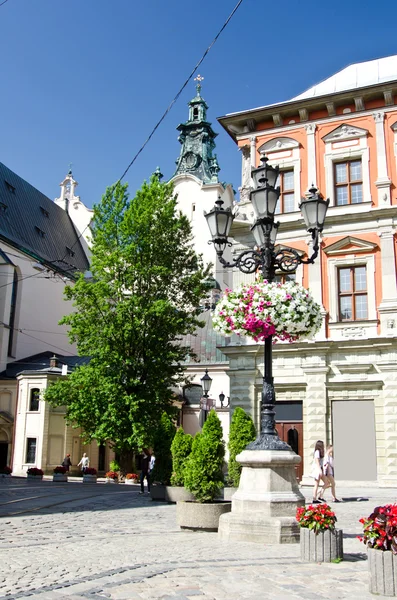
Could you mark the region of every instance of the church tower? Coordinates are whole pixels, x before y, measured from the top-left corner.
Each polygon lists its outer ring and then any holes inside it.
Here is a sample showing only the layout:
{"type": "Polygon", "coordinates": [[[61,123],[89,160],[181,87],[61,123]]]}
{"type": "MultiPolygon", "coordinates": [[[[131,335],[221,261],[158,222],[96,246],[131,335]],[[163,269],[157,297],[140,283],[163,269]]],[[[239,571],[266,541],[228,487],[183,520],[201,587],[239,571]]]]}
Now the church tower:
{"type": "Polygon", "coordinates": [[[231,280],[231,274],[220,265],[213,245],[207,244],[210,236],[204,213],[211,211],[219,196],[224,202],[224,208],[233,206],[234,200],[234,193],[231,184],[222,184],[219,180],[218,176],[220,169],[216,155],[214,154],[216,134],[207,118],[208,106],[201,95],[201,84],[203,78],[199,74],[196,78],[196,95],[188,104],[189,109],[188,120],[177,127],[180,134],[178,139],[181,144],[180,154],[176,164],[176,172],[171,180],[174,184],[175,192],[178,196],[178,206],[190,221],[194,238],[195,251],[203,255],[205,263],[213,263],[213,270],[214,286],[219,292],[230,286],[231,280]]]}
{"type": "Polygon", "coordinates": [[[177,168],[174,176],[180,174],[187,173],[195,176],[204,183],[218,183],[218,174],[220,170],[216,155],[213,152],[215,145],[215,141],[216,134],[207,120],[206,113],[208,107],[205,101],[201,96],[201,84],[202,78],[199,74],[196,79],[198,82],[196,86],[196,95],[189,103],[189,116],[188,121],[179,125],[177,129],[180,133],[179,140],[182,146],[179,158],[176,162],[177,168]]]}

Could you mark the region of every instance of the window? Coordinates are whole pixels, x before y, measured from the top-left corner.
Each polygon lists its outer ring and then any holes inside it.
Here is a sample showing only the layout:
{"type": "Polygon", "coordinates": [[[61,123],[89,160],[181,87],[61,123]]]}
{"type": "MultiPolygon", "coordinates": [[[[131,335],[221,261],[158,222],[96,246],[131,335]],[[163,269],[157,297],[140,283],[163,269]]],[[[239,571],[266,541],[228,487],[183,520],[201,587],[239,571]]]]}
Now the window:
{"type": "Polygon", "coordinates": [[[75,256],[75,252],[70,247],[66,246],[66,251],[68,255],[68,256],[73,257],[75,256]]]}
{"type": "Polygon", "coordinates": [[[336,205],[358,204],[363,202],[363,188],[362,167],[361,160],[351,160],[353,161],[338,162],[334,164],[334,180],[336,205]]]}
{"type": "Polygon", "coordinates": [[[367,284],[366,266],[356,266],[354,267],[344,267],[338,269],[338,289],[339,311],[339,321],[351,321],[368,319],[367,284]]]}
{"type": "Polygon", "coordinates": [[[193,117],[194,119],[198,119],[199,113],[198,114],[198,109],[196,106],[193,110],[193,117]]]}
{"type": "Polygon", "coordinates": [[[45,232],[38,227],[39,226],[35,226],[36,231],[39,235],[40,237],[44,238],[45,236],[45,232]]]}
{"type": "Polygon", "coordinates": [[[294,176],[294,169],[289,170],[281,171],[275,186],[280,186],[280,197],[276,209],[276,214],[293,212],[295,209],[294,177],[294,176]]]}
{"type": "Polygon", "coordinates": [[[18,282],[18,275],[15,269],[14,273],[12,286],[10,307],[9,326],[8,351],[8,356],[13,356],[15,335],[16,328],[15,330],[16,312],[17,304],[18,282]]]}
{"type": "Polygon", "coordinates": [[[35,388],[30,391],[30,398],[29,411],[35,412],[39,410],[40,392],[39,388],[35,388]]]}
{"type": "Polygon", "coordinates": [[[14,194],[15,194],[16,189],[13,185],[8,182],[9,181],[4,180],[5,182],[6,188],[7,186],[8,191],[14,194]]]}
{"type": "Polygon", "coordinates": [[[40,209],[43,215],[47,218],[49,218],[49,212],[42,206],[40,206],[40,209]]]}
{"type": "Polygon", "coordinates": [[[26,463],[29,464],[34,464],[36,460],[36,455],[37,439],[35,438],[27,438],[26,453],[26,463]]]}
{"type": "Polygon", "coordinates": [[[8,207],[7,206],[7,205],[2,202],[0,202],[0,211],[4,213],[5,213],[8,207]]]}
{"type": "Polygon", "coordinates": [[[296,273],[285,273],[279,272],[281,273],[277,273],[274,279],[275,283],[281,283],[283,284],[289,282],[295,282],[296,280],[296,273]]]}

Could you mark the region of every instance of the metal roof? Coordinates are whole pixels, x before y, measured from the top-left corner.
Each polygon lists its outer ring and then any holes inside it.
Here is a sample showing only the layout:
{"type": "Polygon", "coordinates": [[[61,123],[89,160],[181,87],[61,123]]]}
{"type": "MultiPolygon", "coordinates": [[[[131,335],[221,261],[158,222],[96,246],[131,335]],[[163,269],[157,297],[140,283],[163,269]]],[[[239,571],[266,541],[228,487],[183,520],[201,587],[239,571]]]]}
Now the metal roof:
{"type": "Polygon", "coordinates": [[[350,65],[339,71],[330,77],[315,85],[296,97],[291,100],[296,100],[307,99],[365,87],[379,84],[397,79],[397,55],[382,58],[350,65]]]}
{"type": "Polygon", "coordinates": [[[67,272],[72,276],[75,270],[85,271],[90,267],[76,230],[68,213],[39,191],[0,162],[0,238],[11,245],[24,251],[58,271],[67,272]]]}
{"type": "MultiPolygon", "coordinates": [[[[0,373],[0,379],[15,379],[20,373],[43,373],[41,374],[50,373],[60,374],[61,370],[61,367],[50,367],[50,358],[55,354],[51,351],[46,351],[7,364],[7,369],[0,373]]],[[[68,374],[75,368],[88,363],[91,359],[88,357],[55,355],[60,365],[64,364],[68,365],[68,374]]]]}
{"type": "MultiPolygon", "coordinates": [[[[215,331],[213,328],[211,311],[209,310],[202,313],[198,318],[205,324],[203,328],[197,328],[194,335],[183,336],[180,342],[182,346],[189,346],[195,354],[198,362],[206,364],[213,363],[228,363],[227,357],[222,353],[221,348],[230,345],[231,342],[230,337],[225,336],[215,331]]],[[[184,364],[190,364],[194,362],[191,357],[187,356],[184,364]]]]}

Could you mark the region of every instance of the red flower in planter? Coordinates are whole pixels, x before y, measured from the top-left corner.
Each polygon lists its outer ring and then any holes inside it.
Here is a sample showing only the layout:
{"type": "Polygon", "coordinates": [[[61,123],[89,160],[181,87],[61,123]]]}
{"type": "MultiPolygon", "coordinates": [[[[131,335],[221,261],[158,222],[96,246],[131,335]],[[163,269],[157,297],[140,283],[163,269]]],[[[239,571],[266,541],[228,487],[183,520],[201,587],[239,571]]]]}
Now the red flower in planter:
{"type": "Polygon", "coordinates": [[[337,519],[335,514],[327,504],[322,504],[318,505],[310,505],[306,507],[298,507],[296,511],[296,519],[300,527],[312,529],[317,533],[322,530],[335,529],[335,524],[337,519]]]}
{"type": "Polygon", "coordinates": [[[12,469],[8,466],[4,466],[4,467],[0,469],[0,474],[3,474],[8,475],[12,473],[12,469]]]}
{"type": "Polygon", "coordinates": [[[43,470],[40,469],[35,467],[32,467],[27,469],[27,473],[28,475],[39,476],[43,476],[43,470]]]}
{"type": "Polygon", "coordinates": [[[127,473],[126,475],[126,479],[131,480],[138,480],[138,475],[134,473],[127,473]]]}
{"type": "Polygon", "coordinates": [[[64,467],[62,466],[58,466],[54,468],[53,473],[56,474],[65,474],[67,471],[68,470],[64,467]]]}
{"type": "Polygon", "coordinates": [[[118,479],[118,473],[114,471],[110,471],[106,473],[106,477],[110,479],[114,479],[114,480],[118,479]]]}
{"type": "Polygon", "coordinates": [[[369,547],[385,551],[391,551],[397,556],[397,504],[389,504],[384,506],[376,507],[368,518],[362,518],[358,521],[363,525],[363,536],[358,538],[369,547]]]}
{"type": "Polygon", "coordinates": [[[86,469],[85,467],[84,475],[97,475],[97,470],[95,468],[91,467],[87,467],[86,469]]]}

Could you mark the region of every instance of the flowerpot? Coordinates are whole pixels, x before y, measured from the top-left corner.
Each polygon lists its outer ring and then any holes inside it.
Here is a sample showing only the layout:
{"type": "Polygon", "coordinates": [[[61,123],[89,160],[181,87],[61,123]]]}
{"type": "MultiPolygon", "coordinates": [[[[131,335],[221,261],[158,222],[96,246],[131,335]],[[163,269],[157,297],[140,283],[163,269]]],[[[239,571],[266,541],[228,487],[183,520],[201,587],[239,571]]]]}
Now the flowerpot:
{"type": "Polygon", "coordinates": [[[185,488],[181,486],[165,486],[165,501],[172,503],[176,503],[180,501],[194,501],[194,497],[192,493],[185,488]]]}
{"type": "Polygon", "coordinates": [[[138,480],[134,479],[125,479],[124,483],[127,485],[134,485],[138,483],[138,480]]]}
{"type": "Polygon", "coordinates": [[[97,483],[97,475],[89,474],[84,474],[83,477],[83,483],[97,483]]]}
{"type": "Polygon", "coordinates": [[[369,585],[369,591],[374,594],[389,596],[397,596],[397,555],[393,555],[392,551],[384,551],[372,548],[368,548],[368,562],[370,578],[369,585]]]}
{"type": "Polygon", "coordinates": [[[301,559],[307,562],[331,562],[336,559],[343,559],[343,531],[335,529],[333,530],[323,530],[316,533],[308,528],[300,527],[300,539],[301,559]]]}
{"type": "Polygon", "coordinates": [[[119,483],[117,479],[110,478],[106,478],[106,483],[113,484],[119,483]]]}
{"type": "Polygon", "coordinates": [[[27,474],[27,480],[30,481],[42,481],[43,477],[43,475],[35,475],[27,474]]]}
{"type": "Polygon", "coordinates": [[[177,502],[177,524],[183,529],[187,529],[207,531],[218,531],[219,520],[220,516],[231,511],[231,502],[200,503],[193,501],[182,502],[177,502]]]}
{"type": "Polygon", "coordinates": [[[152,485],[150,491],[150,493],[152,501],[165,501],[165,490],[166,486],[164,485],[158,484],[156,485],[152,485]]]}
{"type": "Polygon", "coordinates": [[[53,476],[53,482],[68,482],[68,476],[65,472],[65,474],[59,473],[54,473],[53,476]]]}

